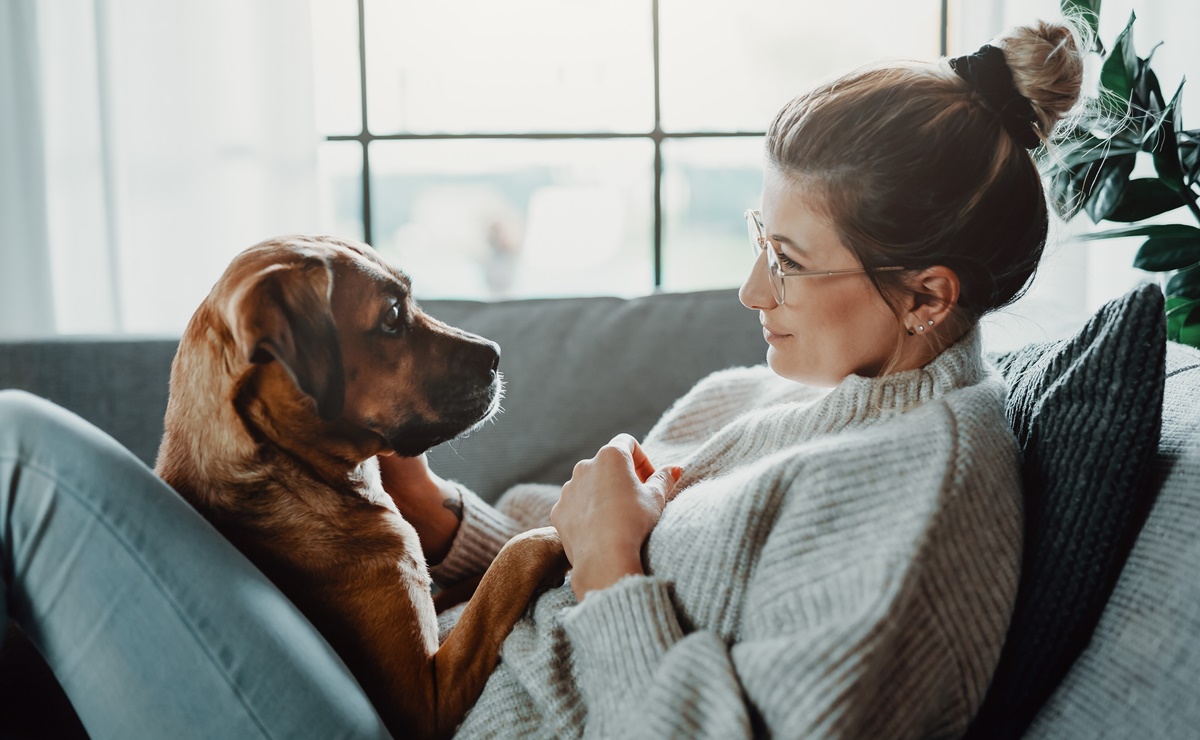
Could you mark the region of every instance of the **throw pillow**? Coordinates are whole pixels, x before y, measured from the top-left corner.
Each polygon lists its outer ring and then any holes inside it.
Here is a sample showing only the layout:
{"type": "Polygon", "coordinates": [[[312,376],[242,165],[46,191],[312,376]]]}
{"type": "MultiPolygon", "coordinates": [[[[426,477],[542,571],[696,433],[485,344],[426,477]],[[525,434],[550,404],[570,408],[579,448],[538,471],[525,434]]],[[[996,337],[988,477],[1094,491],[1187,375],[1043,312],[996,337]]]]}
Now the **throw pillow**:
{"type": "Polygon", "coordinates": [[[1163,295],[1157,287],[1144,284],[1102,307],[1075,336],[1060,342],[1033,344],[995,359],[1008,385],[1007,416],[1021,447],[1026,520],[1022,573],[1014,611],[999,663],[982,706],[966,738],[1019,738],[1088,642],[1148,509],[1148,496],[1142,496],[1139,483],[1156,448],[1159,435],[1164,384],[1165,324],[1163,295]]]}

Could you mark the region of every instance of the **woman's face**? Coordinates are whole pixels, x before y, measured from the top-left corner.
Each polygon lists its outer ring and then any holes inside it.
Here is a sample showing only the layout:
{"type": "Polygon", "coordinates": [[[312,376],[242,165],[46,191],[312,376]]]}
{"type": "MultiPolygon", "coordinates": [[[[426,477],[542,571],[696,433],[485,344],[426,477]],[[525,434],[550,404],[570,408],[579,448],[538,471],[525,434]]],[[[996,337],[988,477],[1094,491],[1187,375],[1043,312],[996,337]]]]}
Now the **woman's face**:
{"type": "MultiPolygon", "coordinates": [[[[785,301],[782,306],[774,298],[768,276],[765,254],[760,254],[739,293],[742,304],[758,312],[768,346],[767,363],[776,374],[808,385],[834,386],[851,373],[871,377],[878,374],[895,350],[899,328],[898,320],[865,273],[785,278],[785,301]]],[[[784,274],[862,267],[819,211],[816,194],[772,167],[766,168],[761,213],[765,233],[770,242],[769,248],[777,251],[784,274]]]]}

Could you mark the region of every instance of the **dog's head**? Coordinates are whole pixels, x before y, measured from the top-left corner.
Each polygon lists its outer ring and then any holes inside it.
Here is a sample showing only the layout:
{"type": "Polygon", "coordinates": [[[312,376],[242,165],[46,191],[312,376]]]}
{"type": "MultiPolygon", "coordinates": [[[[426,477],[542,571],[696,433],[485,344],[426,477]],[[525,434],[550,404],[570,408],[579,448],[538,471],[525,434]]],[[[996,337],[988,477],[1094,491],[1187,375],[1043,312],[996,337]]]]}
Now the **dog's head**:
{"type": "Polygon", "coordinates": [[[234,259],[212,294],[229,330],[231,373],[242,378],[237,397],[244,402],[248,396],[269,411],[273,433],[289,439],[323,437],[352,446],[364,457],[389,448],[406,457],[416,455],[483,422],[497,409],[502,387],[498,366],[501,351],[494,342],[447,325],[424,313],[413,300],[408,276],[379,258],[368,245],[327,237],[283,237],[253,246],[234,259]]]}

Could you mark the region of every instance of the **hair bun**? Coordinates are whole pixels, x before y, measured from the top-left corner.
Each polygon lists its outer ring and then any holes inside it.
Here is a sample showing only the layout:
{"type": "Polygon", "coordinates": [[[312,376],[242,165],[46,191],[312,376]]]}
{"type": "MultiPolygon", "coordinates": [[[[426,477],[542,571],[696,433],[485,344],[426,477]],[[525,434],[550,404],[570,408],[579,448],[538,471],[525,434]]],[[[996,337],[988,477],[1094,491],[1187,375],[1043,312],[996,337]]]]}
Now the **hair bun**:
{"type": "Polygon", "coordinates": [[[1075,106],[1080,98],[1083,79],[1084,53],[1080,50],[1091,47],[1083,42],[1090,33],[1084,24],[1069,18],[1056,21],[1040,21],[1011,29],[990,42],[1002,49],[1011,72],[1015,89],[1031,103],[1043,138],[1050,139],[1055,127],[1075,106]]]}

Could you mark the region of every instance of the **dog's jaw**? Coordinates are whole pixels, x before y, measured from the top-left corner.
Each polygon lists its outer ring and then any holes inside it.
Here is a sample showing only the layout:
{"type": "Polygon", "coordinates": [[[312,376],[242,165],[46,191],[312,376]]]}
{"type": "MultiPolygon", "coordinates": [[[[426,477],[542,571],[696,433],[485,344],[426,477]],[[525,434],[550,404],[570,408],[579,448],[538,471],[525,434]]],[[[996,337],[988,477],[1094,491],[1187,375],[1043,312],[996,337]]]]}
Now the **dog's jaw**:
{"type": "Polygon", "coordinates": [[[473,409],[469,407],[460,417],[432,421],[423,419],[412,420],[389,432],[385,436],[389,447],[401,456],[415,457],[442,443],[468,435],[479,429],[502,411],[501,404],[505,388],[502,374],[496,371],[493,383],[486,389],[486,394],[473,409]]]}

